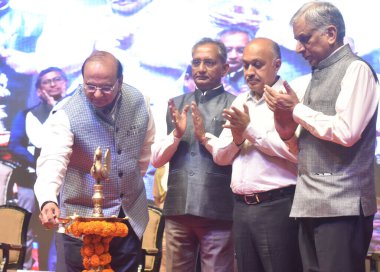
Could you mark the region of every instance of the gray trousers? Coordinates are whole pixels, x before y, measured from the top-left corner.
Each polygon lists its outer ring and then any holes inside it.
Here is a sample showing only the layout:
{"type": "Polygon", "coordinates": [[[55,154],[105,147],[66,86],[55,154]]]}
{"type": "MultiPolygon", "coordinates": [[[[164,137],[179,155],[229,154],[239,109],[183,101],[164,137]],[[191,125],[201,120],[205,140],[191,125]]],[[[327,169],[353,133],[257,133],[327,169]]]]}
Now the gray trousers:
{"type": "Polygon", "coordinates": [[[166,266],[167,272],[194,272],[196,269],[197,258],[200,257],[201,268],[202,272],[230,272],[234,271],[234,255],[232,233],[232,221],[217,220],[189,215],[182,216],[170,216],[165,218],[166,249],[167,253],[166,266]]]}

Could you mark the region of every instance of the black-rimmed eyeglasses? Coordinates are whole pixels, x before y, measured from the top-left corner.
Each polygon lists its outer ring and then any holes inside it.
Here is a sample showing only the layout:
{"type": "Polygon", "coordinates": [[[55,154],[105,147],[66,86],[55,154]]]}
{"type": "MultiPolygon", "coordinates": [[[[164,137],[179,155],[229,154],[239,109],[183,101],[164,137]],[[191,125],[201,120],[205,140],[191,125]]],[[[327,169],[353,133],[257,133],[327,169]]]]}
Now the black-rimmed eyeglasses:
{"type": "Polygon", "coordinates": [[[41,84],[44,85],[51,85],[53,82],[56,83],[60,82],[64,79],[60,76],[57,76],[51,79],[48,79],[41,81],[41,84]]]}
{"type": "Polygon", "coordinates": [[[118,79],[114,84],[113,86],[103,86],[101,87],[90,84],[85,83],[84,85],[84,89],[88,92],[91,93],[95,93],[98,89],[101,93],[108,94],[109,94],[113,92],[115,88],[118,81],[118,79]]]}

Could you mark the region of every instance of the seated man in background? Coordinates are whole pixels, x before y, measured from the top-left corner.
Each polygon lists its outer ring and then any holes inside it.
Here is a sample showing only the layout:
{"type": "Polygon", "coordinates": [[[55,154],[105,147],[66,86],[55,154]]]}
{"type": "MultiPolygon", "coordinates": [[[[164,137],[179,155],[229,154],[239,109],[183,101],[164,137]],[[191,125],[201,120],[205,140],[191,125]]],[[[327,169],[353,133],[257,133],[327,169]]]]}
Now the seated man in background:
{"type": "Polygon", "coordinates": [[[39,268],[43,270],[51,270],[55,268],[55,257],[54,243],[52,243],[52,233],[44,232],[38,223],[38,217],[35,216],[37,211],[33,187],[36,179],[35,169],[36,165],[36,160],[39,155],[41,146],[44,140],[43,125],[50,113],[54,105],[65,96],[67,87],[67,78],[65,73],[60,69],[56,67],[50,67],[40,72],[38,76],[35,86],[40,103],[33,107],[20,111],[13,120],[8,148],[18,166],[13,172],[11,178],[10,185],[17,183],[17,191],[18,205],[24,208],[33,214],[29,228],[27,238],[27,252],[24,265],[24,269],[31,269],[33,264],[31,253],[32,251],[32,244],[37,236],[40,250],[39,259],[39,268]],[[48,260],[50,244],[54,247],[52,255],[48,260]]]}
{"type": "Polygon", "coordinates": [[[231,26],[221,31],[218,35],[219,40],[224,43],[227,49],[227,62],[229,65],[229,70],[226,76],[224,77],[223,82],[225,90],[235,95],[237,95],[248,90],[244,77],[243,64],[242,60],[243,52],[245,47],[254,36],[254,34],[251,30],[241,27],[231,26]]]}

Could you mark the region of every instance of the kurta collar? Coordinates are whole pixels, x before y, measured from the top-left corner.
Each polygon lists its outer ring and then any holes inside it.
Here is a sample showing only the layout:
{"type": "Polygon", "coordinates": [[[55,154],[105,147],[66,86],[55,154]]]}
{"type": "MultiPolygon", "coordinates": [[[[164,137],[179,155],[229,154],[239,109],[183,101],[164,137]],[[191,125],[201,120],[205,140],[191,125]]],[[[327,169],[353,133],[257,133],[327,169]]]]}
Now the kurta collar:
{"type": "Polygon", "coordinates": [[[195,90],[195,96],[197,104],[200,102],[202,103],[208,101],[214,97],[219,95],[220,94],[225,91],[223,87],[223,85],[219,85],[219,86],[210,90],[202,91],[198,89],[195,90]]]}

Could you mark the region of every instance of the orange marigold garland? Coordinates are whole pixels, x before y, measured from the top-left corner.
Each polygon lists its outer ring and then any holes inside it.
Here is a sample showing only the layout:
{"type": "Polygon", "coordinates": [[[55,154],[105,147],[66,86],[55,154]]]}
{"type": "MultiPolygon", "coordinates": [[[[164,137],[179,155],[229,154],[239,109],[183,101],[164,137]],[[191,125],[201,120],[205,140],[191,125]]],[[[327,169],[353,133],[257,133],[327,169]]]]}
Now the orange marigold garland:
{"type": "Polygon", "coordinates": [[[128,235],[128,228],[124,223],[118,222],[112,222],[100,220],[94,220],[86,222],[76,220],[68,227],[67,231],[77,237],[83,237],[83,245],[80,252],[83,259],[83,265],[85,269],[81,272],[96,272],[100,271],[105,272],[113,272],[110,263],[112,259],[111,255],[108,253],[109,249],[109,245],[113,237],[124,237],[128,235]]]}

